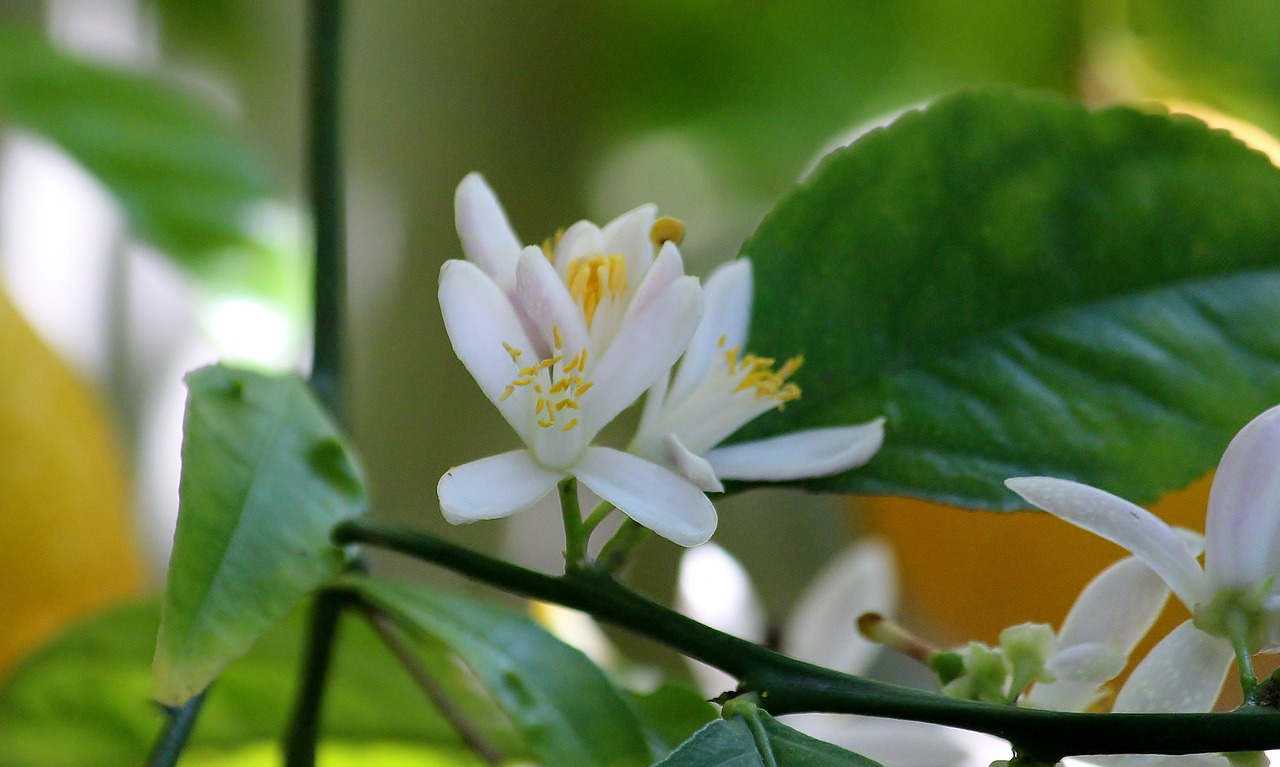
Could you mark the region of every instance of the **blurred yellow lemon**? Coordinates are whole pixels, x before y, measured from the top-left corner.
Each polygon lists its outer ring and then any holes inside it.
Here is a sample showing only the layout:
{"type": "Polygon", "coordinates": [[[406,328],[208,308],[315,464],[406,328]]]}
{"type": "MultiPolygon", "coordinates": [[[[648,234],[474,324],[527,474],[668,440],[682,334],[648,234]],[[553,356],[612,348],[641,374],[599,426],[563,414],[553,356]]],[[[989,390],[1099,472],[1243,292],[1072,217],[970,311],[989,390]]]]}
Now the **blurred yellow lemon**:
{"type": "MultiPolygon", "coordinates": [[[[858,504],[868,530],[891,539],[898,557],[903,590],[904,620],[923,637],[945,647],[972,640],[994,644],[1002,628],[1031,620],[1058,626],[1083,587],[1107,565],[1129,554],[1121,548],[1043,512],[996,513],[968,510],[904,498],[870,497],[858,504]]],[[[1180,491],[1169,494],[1149,509],[1169,523],[1203,533],[1210,480],[1209,476],[1180,491]]],[[[1139,658],[1189,615],[1177,600],[1173,600],[1134,657],[1139,658]]]]}
{"type": "Polygon", "coordinates": [[[109,421],[97,399],[40,339],[19,315],[6,295],[0,290],[0,673],[65,623],[99,607],[142,591],[142,563],[130,528],[128,500],[121,453],[109,421]]]}

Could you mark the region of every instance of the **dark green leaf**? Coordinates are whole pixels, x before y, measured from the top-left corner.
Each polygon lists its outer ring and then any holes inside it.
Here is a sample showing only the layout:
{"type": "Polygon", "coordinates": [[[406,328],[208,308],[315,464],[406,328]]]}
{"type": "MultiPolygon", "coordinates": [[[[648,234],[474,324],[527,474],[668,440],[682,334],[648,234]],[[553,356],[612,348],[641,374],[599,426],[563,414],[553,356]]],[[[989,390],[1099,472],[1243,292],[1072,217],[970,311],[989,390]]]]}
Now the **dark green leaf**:
{"type": "Polygon", "coordinates": [[[751,350],[771,356],[806,355],[798,378],[805,395],[744,431],[751,438],[887,416],[885,447],[864,469],[806,484],[813,489],[913,495],[970,506],[1013,508],[1022,504],[1001,485],[1006,477],[1042,474],[1077,479],[1141,502],[1189,482],[1211,469],[1231,435],[1280,395],[1280,170],[1227,135],[1193,120],[1113,108],[1096,112],[1048,95],[989,90],[950,96],[835,154],[772,212],[743,250],[755,263],[756,292],[751,350]]]}
{"type": "Polygon", "coordinates": [[[329,542],[329,531],[335,522],[360,513],[365,505],[362,479],[339,434],[303,381],[294,375],[274,377],[213,365],[189,374],[187,381],[190,392],[184,426],[179,516],[155,658],[156,698],[165,704],[177,705],[206,687],[226,664],[248,650],[255,640],[339,568],[343,554],[329,542]]]}
{"type": "Polygon", "coordinates": [[[0,119],[52,140],[95,175],[120,200],[136,232],[183,265],[201,272],[226,259],[257,259],[246,214],[264,195],[264,178],[255,161],[208,104],[175,83],[144,74],[85,62],[60,52],[34,34],[8,32],[0,37],[0,119]]]}
{"type": "Polygon", "coordinates": [[[649,736],[651,748],[658,757],[667,754],[689,738],[697,730],[718,716],[718,709],[706,699],[704,695],[686,684],[678,682],[667,682],[648,694],[630,693],[630,698],[649,736]]]}
{"type": "Polygon", "coordinates": [[[650,764],[650,753],[641,723],[623,695],[585,655],[555,638],[526,616],[502,608],[415,586],[362,577],[347,579],[346,584],[415,632],[443,643],[467,665],[505,711],[540,763],[562,767],[580,767],[640,765],[650,764]]]}
{"type": "MultiPolygon", "coordinates": [[[[151,661],[160,605],[150,603],[116,609],[75,627],[20,664],[0,686],[0,763],[8,767],[113,767],[142,764],[161,725],[161,709],[148,700],[151,661]]],[[[326,691],[324,733],[327,742],[353,749],[372,743],[402,743],[451,754],[456,763],[472,764],[450,725],[440,717],[362,619],[343,620],[330,683],[326,691]]],[[[249,654],[231,665],[210,692],[190,744],[190,755],[238,752],[266,743],[275,749],[286,724],[297,680],[307,616],[300,610],[283,624],[268,632],[249,654]]],[[[512,759],[526,753],[492,703],[475,692],[474,679],[462,673],[441,648],[423,647],[419,657],[474,723],[512,759]]]]}
{"type": "MultiPolygon", "coordinates": [[[[745,720],[739,716],[725,720],[718,720],[707,725],[656,767],[763,767],[760,748],[745,720]]],[[[767,743],[779,767],[879,767],[876,762],[826,742],[816,740],[782,724],[762,711],[757,713],[761,720],[767,743]]]]}

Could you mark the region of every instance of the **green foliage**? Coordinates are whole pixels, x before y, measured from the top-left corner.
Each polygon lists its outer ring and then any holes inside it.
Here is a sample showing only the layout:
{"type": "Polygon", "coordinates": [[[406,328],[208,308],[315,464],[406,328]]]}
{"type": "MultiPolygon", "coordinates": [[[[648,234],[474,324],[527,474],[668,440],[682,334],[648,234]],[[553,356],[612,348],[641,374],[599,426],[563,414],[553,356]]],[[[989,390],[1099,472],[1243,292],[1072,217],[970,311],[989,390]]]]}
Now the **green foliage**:
{"type": "Polygon", "coordinates": [[[343,439],[302,380],[293,375],[273,377],[215,365],[191,373],[186,380],[190,391],[184,425],[179,517],[155,656],[156,699],[175,706],[205,688],[230,661],[247,651],[262,633],[282,619],[299,601],[338,571],[343,553],[328,541],[332,524],[364,511],[364,486],[343,439]]]}
{"type": "Polygon", "coordinates": [[[743,249],[755,264],[756,290],[751,351],[781,358],[802,352],[807,361],[797,377],[805,396],[747,428],[741,436],[755,437],[887,416],[885,447],[864,469],[806,484],[813,489],[914,495],[968,506],[1014,508],[1021,503],[1001,485],[1005,477],[1042,474],[1076,479],[1142,502],[1193,480],[1212,467],[1230,437],[1250,418],[1280,398],[1280,173],[1265,157],[1194,120],[1115,108],[1094,112],[1053,96],[994,90],[952,95],[831,155],[813,176],[783,200],[743,249]]]}
{"type": "Polygon", "coordinates": [[[135,231],[180,264],[199,274],[223,267],[227,261],[255,261],[262,256],[253,241],[248,214],[252,205],[263,198],[266,183],[256,162],[211,108],[175,83],[145,74],[90,63],[63,54],[36,35],[7,31],[0,38],[0,120],[52,140],[99,179],[121,202],[135,231]]]}
{"type": "Polygon", "coordinates": [[[764,767],[766,762],[761,755],[761,749],[767,747],[772,753],[778,767],[879,767],[875,761],[825,742],[816,740],[782,724],[760,710],[756,715],[760,718],[767,744],[758,744],[746,721],[740,717],[714,721],[699,731],[687,742],[655,767],[764,767]]]}
{"type": "Polygon", "coordinates": [[[659,756],[669,753],[689,738],[699,729],[718,717],[718,709],[699,692],[686,684],[668,681],[649,693],[633,693],[629,696],[649,735],[652,751],[659,756]]]}
{"type": "Polygon", "coordinates": [[[577,650],[561,642],[525,616],[501,608],[420,587],[363,577],[347,579],[348,586],[419,635],[443,643],[471,669],[512,721],[539,762],[564,767],[647,765],[652,758],[642,721],[624,696],[598,667],[577,650]]]}
{"type": "MultiPolygon", "coordinates": [[[[9,767],[109,767],[142,764],[162,723],[162,711],[147,699],[155,632],[159,622],[159,604],[149,603],[119,608],[76,626],[18,666],[0,687],[0,762],[9,767]]],[[[379,753],[421,748],[452,756],[450,763],[466,763],[467,753],[449,724],[441,718],[363,620],[345,620],[341,628],[334,669],[326,695],[324,731],[327,745],[372,758],[379,753]]],[[[301,610],[267,633],[248,654],[228,667],[208,695],[184,763],[232,764],[279,763],[254,756],[272,752],[286,724],[298,673],[298,656],[307,623],[301,610]]],[[[474,680],[460,671],[443,650],[423,647],[419,657],[484,734],[514,759],[526,753],[491,702],[474,691],[474,680]]]]}

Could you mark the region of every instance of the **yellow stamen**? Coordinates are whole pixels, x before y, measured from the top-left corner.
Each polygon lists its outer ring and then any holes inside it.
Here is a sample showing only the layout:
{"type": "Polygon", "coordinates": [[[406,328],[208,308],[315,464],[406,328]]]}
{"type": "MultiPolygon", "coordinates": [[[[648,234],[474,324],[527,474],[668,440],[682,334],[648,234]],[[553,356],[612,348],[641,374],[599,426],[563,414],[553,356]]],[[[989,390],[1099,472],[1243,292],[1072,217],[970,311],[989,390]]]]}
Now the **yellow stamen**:
{"type": "Polygon", "coordinates": [[[663,216],[654,221],[650,234],[650,238],[655,247],[659,248],[667,242],[673,242],[678,245],[682,242],[685,234],[685,226],[683,222],[673,217],[663,216]]]}
{"type": "MultiPolygon", "coordinates": [[[[801,390],[795,383],[786,381],[803,365],[804,359],[800,354],[789,359],[778,369],[774,370],[776,359],[747,354],[739,358],[739,346],[723,351],[730,376],[743,375],[732,391],[745,391],[754,389],[756,398],[770,398],[775,400],[780,408],[786,402],[796,399],[801,395],[801,390]]],[[[718,345],[722,348],[726,344],[726,339],[722,336],[718,345]]]]}
{"type": "Polygon", "coordinates": [[[582,308],[589,328],[601,302],[607,297],[611,300],[616,300],[628,287],[625,258],[621,254],[584,256],[574,259],[569,266],[567,282],[572,297],[582,308]]]}
{"type": "Polygon", "coordinates": [[[574,418],[562,427],[561,431],[568,431],[578,425],[580,419],[574,418]]]}
{"type": "Polygon", "coordinates": [[[523,353],[521,350],[512,346],[508,343],[504,341],[503,344],[504,348],[510,356],[513,362],[518,363],[520,357],[523,353]]]}
{"type": "Polygon", "coordinates": [[[551,236],[545,238],[541,245],[541,250],[549,261],[554,261],[555,251],[562,239],[566,229],[560,228],[551,236]]]}
{"type": "Polygon", "coordinates": [[[558,325],[553,325],[554,346],[557,351],[563,348],[563,338],[558,325]]]}
{"type": "Polygon", "coordinates": [[[584,394],[594,386],[594,382],[587,382],[584,384],[582,384],[576,387],[576,396],[580,396],[584,394]]]}

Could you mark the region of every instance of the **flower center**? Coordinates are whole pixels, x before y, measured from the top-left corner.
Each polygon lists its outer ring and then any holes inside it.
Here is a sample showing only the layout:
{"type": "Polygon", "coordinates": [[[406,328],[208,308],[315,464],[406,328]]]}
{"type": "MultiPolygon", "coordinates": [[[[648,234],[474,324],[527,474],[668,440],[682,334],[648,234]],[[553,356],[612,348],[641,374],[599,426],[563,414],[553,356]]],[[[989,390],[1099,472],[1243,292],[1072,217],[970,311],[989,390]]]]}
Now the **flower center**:
{"type": "Polygon", "coordinates": [[[784,403],[798,398],[801,394],[800,388],[794,383],[786,380],[800,368],[804,361],[803,355],[798,355],[790,358],[778,369],[774,369],[775,359],[756,356],[752,354],[740,355],[740,347],[726,348],[727,337],[722,334],[717,345],[723,352],[728,371],[731,377],[742,376],[733,391],[746,391],[754,388],[756,398],[770,398],[776,400],[780,406],[784,403]]]}
{"type": "Polygon", "coordinates": [[[606,297],[615,301],[628,287],[626,264],[624,257],[620,254],[583,256],[575,259],[569,265],[567,280],[570,294],[582,308],[589,328],[601,302],[606,297]]]}
{"type": "Polygon", "coordinates": [[[516,378],[506,387],[498,401],[504,401],[518,389],[532,386],[535,419],[540,427],[569,431],[578,426],[580,420],[573,412],[582,410],[578,399],[595,385],[582,377],[587,360],[587,350],[583,349],[566,362],[563,350],[564,342],[558,326],[553,326],[554,348],[551,356],[528,366],[522,366],[520,360],[524,352],[504,341],[503,345],[518,370],[516,378]]]}

